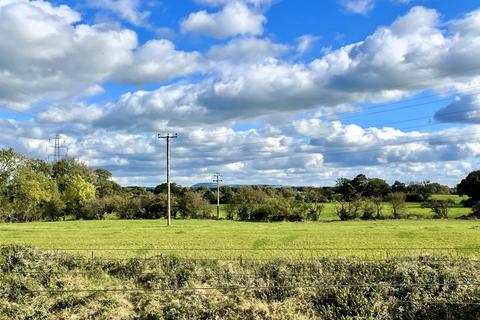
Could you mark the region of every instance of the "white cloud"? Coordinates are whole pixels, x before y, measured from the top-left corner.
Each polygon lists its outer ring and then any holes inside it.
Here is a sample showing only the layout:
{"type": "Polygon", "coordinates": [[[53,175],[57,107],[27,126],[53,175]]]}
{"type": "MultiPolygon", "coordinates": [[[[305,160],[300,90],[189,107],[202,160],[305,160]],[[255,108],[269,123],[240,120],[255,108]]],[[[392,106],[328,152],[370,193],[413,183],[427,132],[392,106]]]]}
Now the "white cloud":
{"type": "Polygon", "coordinates": [[[168,40],[150,40],[134,52],[133,59],[127,64],[118,69],[112,76],[112,79],[122,83],[140,84],[147,83],[164,82],[179,77],[195,73],[200,71],[205,70],[205,65],[200,54],[196,52],[192,52],[176,51],[173,43],[168,40]]]}
{"type": "Polygon", "coordinates": [[[263,26],[266,20],[264,15],[249,7],[246,3],[238,1],[231,1],[226,4],[220,12],[210,13],[204,10],[192,13],[181,22],[181,29],[183,33],[190,33],[209,36],[215,38],[225,38],[237,35],[261,35],[264,31],[263,26]]]}
{"type": "Polygon", "coordinates": [[[340,5],[347,11],[359,14],[363,14],[363,15],[367,14],[374,9],[375,5],[375,0],[340,0],[340,5]]]}
{"type": "Polygon", "coordinates": [[[96,8],[105,9],[111,11],[120,17],[120,18],[138,26],[145,25],[147,20],[151,13],[147,11],[140,11],[140,4],[141,4],[139,0],[88,0],[87,3],[89,7],[96,8]]]}
{"type": "Polygon", "coordinates": [[[435,118],[437,121],[451,123],[469,123],[480,124],[480,95],[469,95],[471,96],[459,97],[455,98],[449,105],[444,108],[440,110],[435,114],[435,118]]]}
{"type": "Polygon", "coordinates": [[[253,5],[257,7],[264,6],[269,6],[274,1],[272,0],[193,0],[197,3],[202,5],[213,6],[213,7],[224,6],[231,3],[236,2],[242,2],[244,3],[253,5]]]}
{"type": "Polygon", "coordinates": [[[57,6],[41,1],[2,1],[0,5],[0,70],[0,106],[16,110],[28,110],[35,102],[69,99],[101,92],[101,84],[107,81],[119,81],[127,83],[143,84],[147,82],[156,82],[167,81],[201,70],[199,53],[177,51],[169,40],[153,40],[138,48],[136,33],[130,30],[107,25],[97,25],[77,24],[81,15],[66,6],[57,6]]]}
{"type": "MultiPolygon", "coordinates": [[[[388,26],[382,27],[363,41],[334,50],[308,63],[280,60],[288,48],[271,40],[248,36],[236,38],[222,45],[212,47],[203,58],[199,53],[180,51],[168,40],[152,40],[139,48],[134,32],[107,26],[78,24],[79,15],[67,7],[43,9],[26,1],[0,6],[0,31],[6,38],[0,40],[0,97],[4,104],[29,104],[33,101],[55,97],[98,92],[100,84],[107,81],[136,84],[166,81],[194,73],[206,71],[200,78],[187,79],[152,90],[127,93],[108,104],[57,103],[37,114],[34,120],[18,121],[0,119],[0,144],[10,145],[36,156],[42,156],[49,136],[57,132],[68,135],[71,154],[92,165],[105,166],[124,184],[157,184],[163,182],[164,144],[156,140],[154,132],[180,132],[172,150],[174,180],[187,185],[203,181],[212,172],[227,171],[226,181],[236,183],[307,184],[331,184],[340,176],[352,177],[360,172],[392,181],[399,178],[404,181],[428,179],[453,184],[478,165],[480,129],[476,126],[435,132],[405,132],[392,128],[363,128],[357,125],[325,120],[311,115],[320,105],[334,110],[362,102],[389,101],[427,89],[457,88],[466,91],[470,82],[475,84],[480,50],[479,12],[473,12],[460,19],[443,23],[436,11],[418,7],[388,26]],[[245,125],[253,129],[237,129],[245,125]],[[24,17],[25,9],[32,14],[24,17]],[[59,9],[55,14],[47,12],[59,9]],[[16,20],[13,11],[20,17],[16,20]]],[[[456,101],[476,109],[476,101],[456,101]]],[[[251,11],[255,4],[243,2],[251,11]]],[[[448,106],[456,111],[460,106],[448,106]]]]}
{"type": "Polygon", "coordinates": [[[297,39],[297,51],[299,54],[303,54],[310,50],[313,45],[317,40],[318,42],[319,37],[312,35],[309,34],[301,36],[297,39]]]}
{"type": "Polygon", "coordinates": [[[233,63],[240,63],[260,61],[266,58],[273,57],[279,57],[286,53],[289,49],[289,47],[285,45],[273,43],[270,39],[263,39],[248,37],[246,38],[236,38],[224,45],[215,45],[210,48],[207,56],[213,61],[229,61],[233,63]]]}

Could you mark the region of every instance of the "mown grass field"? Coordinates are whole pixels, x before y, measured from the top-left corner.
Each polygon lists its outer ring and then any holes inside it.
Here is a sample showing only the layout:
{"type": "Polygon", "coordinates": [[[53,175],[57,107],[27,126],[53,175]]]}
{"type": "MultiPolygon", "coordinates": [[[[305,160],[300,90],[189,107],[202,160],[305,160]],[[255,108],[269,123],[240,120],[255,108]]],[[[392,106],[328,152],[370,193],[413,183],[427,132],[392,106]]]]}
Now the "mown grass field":
{"type": "Polygon", "coordinates": [[[24,244],[44,249],[54,249],[60,252],[65,250],[70,253],[118,258],[138,256],[167,255],[173,254],[185,257],[200,258],[256,259],[283,258],[301,258],[305,259],[329,256],[340,257],[353,256],[363,258],[385,258],[401,256],[437,255],[454,257],[465,256],[480,257],[480,222],[475,220],[428,220],[388,220],[374,221],[279,223],[256,223],[225,221],[191,220],[175,220],[172,227],[167,227],[164,220],[125,221],[121,220],[91,221],[44,222],[20,224],[0,224],[0,244],[24,244]],[[82,249],[71,251],[67,249],[82,249]]]}

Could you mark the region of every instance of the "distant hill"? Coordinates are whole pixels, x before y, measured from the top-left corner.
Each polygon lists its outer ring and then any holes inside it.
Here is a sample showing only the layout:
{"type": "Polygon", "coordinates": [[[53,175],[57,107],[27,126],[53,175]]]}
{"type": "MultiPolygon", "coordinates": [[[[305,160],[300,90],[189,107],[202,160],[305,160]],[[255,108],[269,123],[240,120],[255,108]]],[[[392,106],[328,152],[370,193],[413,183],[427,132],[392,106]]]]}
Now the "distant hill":
{"type": "MultiPolygon", "coordinates": [[[[255,186],[271,188],[281,188],[285,186],[277,185],[251,185],[227,184],[222,184],[222,186],[228,186],[232,188],[233,189],[237,189],[244,186],[248,186],[252,187],[255,186]]],[[[190,187],[194,189],[206,187],[212,189],[216,189],[216,183],[198,183],[192,186],[190,187]]]]}

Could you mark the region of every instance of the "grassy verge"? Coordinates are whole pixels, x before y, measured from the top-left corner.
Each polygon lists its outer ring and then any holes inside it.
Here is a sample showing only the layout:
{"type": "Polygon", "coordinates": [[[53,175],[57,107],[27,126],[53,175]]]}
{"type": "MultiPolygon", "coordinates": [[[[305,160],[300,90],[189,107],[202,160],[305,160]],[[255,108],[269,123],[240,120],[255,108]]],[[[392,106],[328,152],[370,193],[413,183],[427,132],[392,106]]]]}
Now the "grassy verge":
{"type": "Polygon", "coordinates": [[[393,259],[369,262],[347,259],[326,259],[296,262],[281,260],[258,262],[193,261],[167,256],[144,259],[113,260],[105,259],[78,259],[70,255],[48,254],[22,247],[1,247],[0,252],[0,319],[136,319],[140,320],[165,319],[400,319],[478,319],[480,315],[480,264],[479,260],[426,258],[418,259],[393,259]]]}

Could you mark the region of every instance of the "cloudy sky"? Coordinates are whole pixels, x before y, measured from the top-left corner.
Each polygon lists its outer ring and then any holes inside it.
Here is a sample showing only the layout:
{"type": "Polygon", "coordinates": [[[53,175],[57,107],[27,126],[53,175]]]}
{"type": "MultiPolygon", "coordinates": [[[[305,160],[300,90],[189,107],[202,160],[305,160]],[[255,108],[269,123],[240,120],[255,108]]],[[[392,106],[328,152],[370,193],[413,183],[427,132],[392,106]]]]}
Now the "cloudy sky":
{"type": "Polygon", "coordinates": [[[469,172],[480,168],[480,5],[477,0],[446,1],[442,0],[153,0],[116,0],[56,1],[0,0],[0,147],[11,147],[35,157],[47,159],[48,138],[58,133],[66,139],[69,154],[94,167],[103,167],[112,171],[117,181],[123,185],[155,185],[164,181],[165,142],[156,138],[158,133],[176,132],[180,135],[172,144],[173,180],[184,185],[210,181],[212,173],[221,172],[226,183],[251,183],[297,185],[331,185],[339,177],[352,177],[359,173],[406,182],[428,180],[454,185],[469,172]]]}

